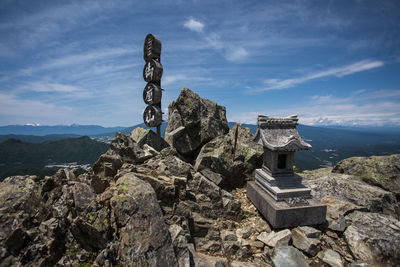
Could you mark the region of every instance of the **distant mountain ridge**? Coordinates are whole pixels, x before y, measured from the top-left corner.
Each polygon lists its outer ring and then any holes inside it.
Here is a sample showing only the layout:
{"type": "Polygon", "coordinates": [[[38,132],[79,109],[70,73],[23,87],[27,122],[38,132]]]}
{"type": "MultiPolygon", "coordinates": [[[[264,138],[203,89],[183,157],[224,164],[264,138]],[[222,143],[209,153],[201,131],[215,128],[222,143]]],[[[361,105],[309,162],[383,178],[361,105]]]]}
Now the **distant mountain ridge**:
{"type": "Polygon", "coordinates": [[[0,135],[0,143],[10,139],[14,139],[19,140],[23,142],[30,143],[42,143],[48,141],[56,141],[69,138],[77,138],[81,136],[82,135],[68,134],[55,134],[39,136],[35,135],[21,135],[10,134],[6,135],[0,135]]]}
{"type": "MultiPolygon", "coordinates": [[[[371,129],[366,128],[346,127],[318,127],[302,125],[297,126],[301,137],[313,146],[309,151],[300,151],[295,154],[295,164],[300,170],[313,169],[332,166],[342,159],[357,156],[387,155],[389,154],[400,153],[400,133],[395,130],[397,128],[391,128],[387,131],[383,128],[372,127],[371,129]]],[[[96,134],[88,134],[90,138],[103,143],[109,143],[115,136],[116,132],[121,132],[128,136],[133,129],[140,127],[150,129],[143,123],[130,127],[117,127],[85,126],[79,126],[75,125],[69,126],[25,126],[28,128],[38,128],[43,127],[40,133],[48,133],[48,129],[60,131],[63,129],[71,132],[71,129],[79,129],[80,134],[73,136],[66,135],[66,137],[77,137],[89,132],[96,134]]],[[[61,135],[47,135],[47,136],[36,134],[39,136],[14,135],[0,136],[0,143],[7,139],[11,138],[30,143],[40,143],[46,141],[54,141],[63,139],[61,135]]],[[[257,125],[251,124],[242,124],[243,127],[248,127],[253,134],[257,131],[257,125]]],[[[163,122],[161,126],[161,135],[164,136],[167,123],[163,122]]],[[[233,122],[229,122],[229,127],[232,127],[237,123],[233,122]]],[[[149,128],[155,131],[155,128],[149,128]]]]}
{"type": "Polygon", "coordinates": [[[6,135],[10,134],[21,135],[35,135],[40,136],[56,134],[73,134],[82,136],[85,135],[94,135],[107,133],[117,131],[121,131],[127,127],[104,127],[96,125],[81,125],[73,124],[71,125],[63,125],[47,126],[25,125],[14,125],[0,126],[0,135],[6,135]]]}
{"type": "MultiPolygon", "coordinates": [[[[14,139],[9,139],[1,143],[0,144],[0,179],[11,175],[29,173],[28,174],[39,174],[51,175],[46,170],[44,173],[44,167],[49,164],[60,164],[74,162],[78,164],[93,164],[98,158],[102,154],[109,148],[108,144],[95,141],[86,136],[75,138],[70,138],[54,141],[48,141],[41,143],[29,143],[14,139]],[[27,169],[32,169],[28,171],[24,171],[27,169]]],[[[57,169],[53,169],[53,175],[56,170],[57,169]]]]}

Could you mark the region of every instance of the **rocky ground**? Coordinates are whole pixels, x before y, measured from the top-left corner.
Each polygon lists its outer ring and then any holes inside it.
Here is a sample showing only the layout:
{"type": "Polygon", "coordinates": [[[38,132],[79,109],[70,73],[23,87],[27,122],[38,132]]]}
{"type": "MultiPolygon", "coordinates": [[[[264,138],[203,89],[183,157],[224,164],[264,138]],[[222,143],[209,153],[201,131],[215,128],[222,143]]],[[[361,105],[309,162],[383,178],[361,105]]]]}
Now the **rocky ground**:
{"type": "Polygon", "coordinates": [[[313,196],[327,205],[327,221],[323,225],[298,227],[290,229],[272,229],[246,197],[245,184],[252,176],[252,172],[262,164],[262,148],[253,142],[249,130],[238,125],[229,130],[224,108],[209,100],[203,99],[188,89],[183,89],[177,100],[170,105],[166,141],[160,140],[149,130],[135,129],[129,137],[118,133],[110,145],[109,151],[101,156],[89,172],[78,176],[75,172],[61,169],[53,176],[40,179],[35,176],[17,176],[6,178],[0,185],[0,266],[239,266],[399,266],[400,262],[399,156],[346,159],[333,168],[302,172],[303,183],[311,188],[313,196]],[[233,157],[236,127],[239,133],[236,150],[233,157]]]}

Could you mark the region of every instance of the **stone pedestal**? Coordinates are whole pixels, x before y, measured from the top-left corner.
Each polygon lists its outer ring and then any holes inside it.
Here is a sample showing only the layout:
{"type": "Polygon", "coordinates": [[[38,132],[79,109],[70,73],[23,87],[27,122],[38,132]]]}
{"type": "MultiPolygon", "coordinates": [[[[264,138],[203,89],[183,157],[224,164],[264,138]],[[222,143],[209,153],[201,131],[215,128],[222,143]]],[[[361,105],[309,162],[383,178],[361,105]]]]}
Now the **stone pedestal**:
{"type": "MultiPolygon", "coordinates": [[[[320,202],[312,198],[307,199],[308,204],[304,204],[292,206],[285,201],[278,201],[273,197],[271,193],[262,188],[254,181],[249,181],[247,184],[247,196],[256,207],[261,214],[266,218],[273,228],[282,228],[320,224],[326,221],[326,206],[321,204],[320,202]]],[[[276,196],[283,197],[283,193],[278,191],[276,196]]],[[[295,191],[291,191],[292,194],[295,191]]]]}
{"type": "Polygon", "coordinates": [[[294,174],[286,176],[285,175],[273,177],[269,174],[263,169],[256,169],[255,176],[255,182],[274,198],[277,202],[288,198],[311,198],[311,190],[303,185],[301,183],[302,179],[300,175],[294,174]]]}

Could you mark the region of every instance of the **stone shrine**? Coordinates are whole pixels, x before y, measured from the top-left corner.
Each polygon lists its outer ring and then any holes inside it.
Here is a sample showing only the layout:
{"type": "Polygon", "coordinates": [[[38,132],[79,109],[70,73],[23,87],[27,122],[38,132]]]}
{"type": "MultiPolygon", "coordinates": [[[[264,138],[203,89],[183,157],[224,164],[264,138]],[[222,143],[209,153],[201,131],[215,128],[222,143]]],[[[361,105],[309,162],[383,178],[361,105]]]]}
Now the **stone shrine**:
{"type": "Polygon", "coordinates": [[[324,223],[326,214],[326,206],[321,204],[316,200],[312,199],[311,194],[311,190],[302,184],[302,177],[293,172],[294,152],[300,150],[307,150],[311,148],[311,145],[307,143],[300,137],[296,128],[298,121],[297,114],[286,118],[271,118],[267,116],[258,115],[258,129],[254,141],[262,145],[264,149],[264,156],[262,168],[255,171],[255,181],[248,182],[247,187],[247,195],[256,207],[269,222],[275,228],[293,227],[301,225],[311,225],[324,223]]]}

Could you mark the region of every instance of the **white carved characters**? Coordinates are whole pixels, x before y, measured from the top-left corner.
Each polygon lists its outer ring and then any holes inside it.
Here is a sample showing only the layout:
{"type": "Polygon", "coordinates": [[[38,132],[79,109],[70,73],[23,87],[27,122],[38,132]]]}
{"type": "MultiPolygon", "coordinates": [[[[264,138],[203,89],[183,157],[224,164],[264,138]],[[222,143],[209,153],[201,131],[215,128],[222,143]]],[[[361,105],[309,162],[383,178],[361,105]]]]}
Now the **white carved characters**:
{"type": "Polygon", "coordinates": [[[154,71],[154,67],[152,65],[150,61],[148,62],[147,63],[145,69],[145,80],[152,80],[154,71]]]}

